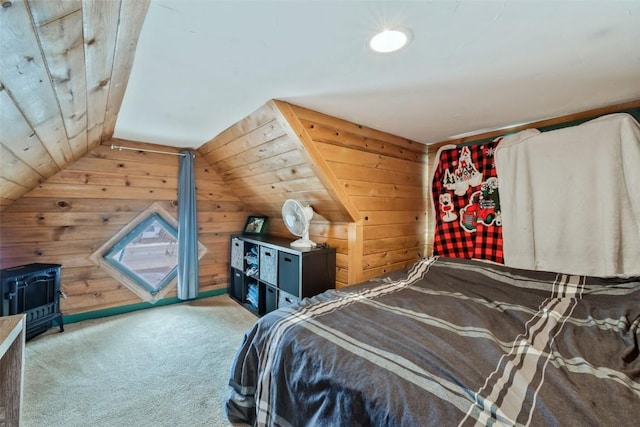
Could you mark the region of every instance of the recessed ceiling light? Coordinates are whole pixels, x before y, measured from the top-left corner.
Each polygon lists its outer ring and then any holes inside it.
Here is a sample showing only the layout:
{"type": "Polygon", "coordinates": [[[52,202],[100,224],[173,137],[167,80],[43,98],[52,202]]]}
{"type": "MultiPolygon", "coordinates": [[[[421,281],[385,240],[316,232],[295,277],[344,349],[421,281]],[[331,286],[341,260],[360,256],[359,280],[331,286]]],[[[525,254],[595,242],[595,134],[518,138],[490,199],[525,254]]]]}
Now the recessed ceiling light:
{"type": "Polygon", "coordinates": [[[409,40],[408,31],[392,30],[385,30],[372,37],[369,44],[372,50],[379,53],[390,53],[398,50],[407,45],[409,40]]]}

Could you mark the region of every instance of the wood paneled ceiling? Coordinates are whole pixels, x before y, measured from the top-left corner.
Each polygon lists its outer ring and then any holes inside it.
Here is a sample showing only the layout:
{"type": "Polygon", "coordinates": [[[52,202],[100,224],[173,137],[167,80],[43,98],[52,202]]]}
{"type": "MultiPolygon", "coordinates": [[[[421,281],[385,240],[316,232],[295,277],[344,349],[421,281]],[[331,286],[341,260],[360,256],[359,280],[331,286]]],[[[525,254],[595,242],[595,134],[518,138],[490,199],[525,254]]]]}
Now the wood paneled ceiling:
{"type": "Polygon", "coordinates": [[[85,154],[96,145],[111,138],[130,74],[138,38],[150,0],[125,1],[63,0],[4,0],[0,11],[0,206],[5,206],[85,154]]]}

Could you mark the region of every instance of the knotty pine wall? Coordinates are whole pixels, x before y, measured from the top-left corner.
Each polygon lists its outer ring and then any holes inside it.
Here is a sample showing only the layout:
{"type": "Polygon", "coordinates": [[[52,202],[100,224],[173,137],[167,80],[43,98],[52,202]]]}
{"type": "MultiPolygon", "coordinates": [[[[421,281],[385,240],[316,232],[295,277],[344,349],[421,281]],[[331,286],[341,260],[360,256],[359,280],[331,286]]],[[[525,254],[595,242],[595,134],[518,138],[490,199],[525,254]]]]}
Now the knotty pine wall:
{"type": "Polygon", "coordinates": [[[357,274],[352,274],[350,284],[369,279],[406,266],[425,256],[427,249],[426,231],[427,219],[427,195],[425,187],[427,172],[427,147],[422,144],[294,105],[279,103],[282,110],[290,109],[289,120],[299,134],[304,131],[327,165],[330,173],[336,177],[348,201],[357,208],[358,218],[351,226],[355,241],[351,243],[349,256],[357,274]]]}
{"type": "Polygon", "coordinates": [[[310,238],[336,248],[336,287],[343,287],[406,266],[426,253],[426,193],[423,185],[426,174],[426,147],[421,144],[343,120],[279,101],[270,101],[199,148],[199,152],[243,201],[248,212],[269,216],[268,233],[293,239],[281,220],[281,207],[286,199],[292,198],[312,206],[316,213],[311,223],[310,238]]]}
{"type": "Polygon", "coordinates": [[[336,248],[337,256],[336,278],[338,288],[348,283],[349,262],[348,258],[349,216],[338,198],[333,195],[331,183],[327,183],[327,177],[317,166],[323,159],[312,159],[296,134],[291,132],[288,123],[282,116],[277,106],[269,102],[233,125],[200,147],[198,151],[203,157],[218,173],[233,192],[241,198],[248,213],[269,216],[266,233],[294,240],[296,238],[286,228],[281,218],[282,203],[291,198],[312,206],[316,213],[311,223],[310,238],[319,243],[325,243],[336,248]]]}
{"type": "MultiPolygon", "coordinates": [[[[73,314],[142,302],[138,297],[91,262],[87,257],[140,213],[157,201],[177,218],[177,192],[178,156],[110,149],[110,144],[173,151],[168,147],[113,140],[92,150],[84,156],[8,206],[0,214],[0,268],[36,262],[62,264],[61,287],[68,297],[60,302],[63,314],[73,314]]],[[[207,252],[200,262],[200,291],[226,289],[228,280],[229,235],[241,230],[246,220],[242,202],[228,188],[219,176],[202,157],[196,154],[196,179],[199,229],[199,241],[207,247],[207,252]]],[[[166,296],[175,296],[175,289],[166,296]]]]}

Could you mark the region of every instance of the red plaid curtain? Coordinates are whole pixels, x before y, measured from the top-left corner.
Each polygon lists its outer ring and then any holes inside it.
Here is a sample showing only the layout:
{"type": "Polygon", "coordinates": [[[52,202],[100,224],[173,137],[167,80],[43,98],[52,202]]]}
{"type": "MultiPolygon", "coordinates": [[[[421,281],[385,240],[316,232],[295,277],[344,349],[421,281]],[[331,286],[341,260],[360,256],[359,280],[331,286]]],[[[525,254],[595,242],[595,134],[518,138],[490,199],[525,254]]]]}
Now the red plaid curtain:
{"type": "Polygon", "coordinates": [[[494,161],[494,152],[499,140],[486,143],[441,150],[439,160],[432,180],[432,194],[434,206],[435,224],[434,255],[464,258],[478,258],[503,263],[503,251],[498,182],[494,161]]]}

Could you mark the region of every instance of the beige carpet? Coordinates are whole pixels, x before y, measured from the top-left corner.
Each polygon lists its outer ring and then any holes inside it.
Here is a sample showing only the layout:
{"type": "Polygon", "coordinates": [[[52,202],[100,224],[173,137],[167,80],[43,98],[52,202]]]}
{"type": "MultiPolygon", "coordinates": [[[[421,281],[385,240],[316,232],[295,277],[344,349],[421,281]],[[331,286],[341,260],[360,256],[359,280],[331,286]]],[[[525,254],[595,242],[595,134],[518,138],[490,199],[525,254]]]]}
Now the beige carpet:
{"type": "Polygon", "coordinates": [[[54,328],[28,342],[26,347],[23,416],[23,427],[48,426],[94,426],[229,426],[224,410],[229,374],[233,359],[245,331],[258,319],[225,295],[195,301],[148,309],[131,313],[67,325],[63,334],[54,328]]]}

